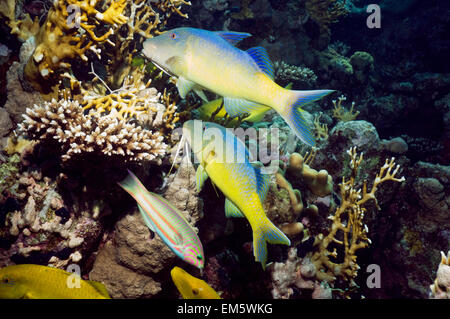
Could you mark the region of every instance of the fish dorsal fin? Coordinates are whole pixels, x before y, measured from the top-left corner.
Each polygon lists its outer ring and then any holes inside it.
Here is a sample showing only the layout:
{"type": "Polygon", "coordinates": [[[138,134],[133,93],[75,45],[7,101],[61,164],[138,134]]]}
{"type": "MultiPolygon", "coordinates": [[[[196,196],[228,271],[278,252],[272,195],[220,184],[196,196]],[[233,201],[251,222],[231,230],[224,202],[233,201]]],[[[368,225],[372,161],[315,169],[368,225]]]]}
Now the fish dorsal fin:
{"type": "Polygon", "coordinates": [[[273,81],[274,77],[274,68],[266,50],[262,47],[254,47],[252,48],[251,48],[246,51],[252,58],[256,63],[262,72],[269,76],[273,81]]]}
{"type": "Polygon", "coordinates": [[[231,217],[237,218],[241,218],[245,217],[244,215],[236,205],[231,202],[227,197],[225,200],[225,214],[227,218],[233,218],[231,217]]]}
{"type": "Polygon", "coordinates": [[[242,40],[246,38],[251,36],[251,34],[250,33],[246,33],[229,31],[215,31],[214,33],[221,37],[232,45],[236,45],[238,43],[242,40]]]}
{"type": "Polygon", "coordinates": [[[204,184],[208,177],[208,175],[206,171],[202,165],[199,165],[196,171],[196,181],[197,191],[200,192],[204,184]]]}
{"type": "Polygon", "coordinates": [[[270,175],[268,174],[263,174],[260,167],[254,167],[256,178],[256,182],[257,190],[262,204],[263,201],[264,203],[269,188],[270,180],[270,175]]]}
{"type": "Polygon", "coordinates": [[[195,87],[195,83],[191,81],[184,78],[185,77],[179,76],[181,77],[178,77],[176,85],[178,89],[180,96],[180,97],[184,99],[189,92],[190,91],[195,87]]]}
{"type": "Polygon", "coordinates": [[[86,279],[87,283],[88,283],[93,287],[104,297],[109,299],[110,297],[108,292],[104,284],[100,282],[87,280],[86,279]]]}
{"type": "Polygon", "coordinates": [[[253,111],[258,110],[263,107],[267,107],[258,103],[250,101],[240,98],[236,98],[224,97],[224,106],[226,111],[229,115],[229,116],[233,118],[240,115],[247,113],[249,114],[253,111]]]}

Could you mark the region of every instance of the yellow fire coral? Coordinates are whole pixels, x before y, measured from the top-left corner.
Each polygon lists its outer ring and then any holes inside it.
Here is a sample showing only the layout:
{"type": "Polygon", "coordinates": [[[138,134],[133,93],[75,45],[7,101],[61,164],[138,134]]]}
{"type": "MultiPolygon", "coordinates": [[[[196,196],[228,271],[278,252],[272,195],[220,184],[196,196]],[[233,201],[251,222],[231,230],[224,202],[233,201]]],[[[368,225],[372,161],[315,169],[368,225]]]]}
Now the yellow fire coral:
{"type": "Polygon", "coordinates": [[[345,122],[352,121],[356,119],[360,112],[358,111],[354,112],[354,110],[355,102],[352,102],[351,109],[347,110],[342,106],[342,102],[346,100],[346,96],[342,95],[338,98],[338,101],[334,100],[332,102],[334,107],[333,112],[333,117],[340,121],[345,122]]]}
{"type": "Polygon", "coordinates": [[[2,0],[0,3],[0,13],[7,19],[7,23],[11,30],[11,34],[16,34],[20,40],[24,41],[28,39],[29,37],[37,34],[39,30],[39,20],[37,16],[33,21],[30,16],[27,14],[23,20],[16,20],[16,0],[2,0]]]}
{"type": "Polygon", "coordinates": [[[330,282],[334,282],[338,276],[348,281],[353,285],[355,284],[353,280],[356,277],[359,267],[356,261],[356,250],[367,247],[371,240],[367,237],[368,231],[367,225],[364,224],[363,219],[367,209],[363,206],[370,200],[374,201],[377,209],[380,209],[375,194],[380,184],[389,181],[401,182],[405,180],[404,177],[398,178],[396,176],[400,167],[394,163],[394,158],[387,160],[376,176],[371,190],[368,192],[366,180],[363,184],[362,190],[356,188],[356,178],[358,169],[363,159],[362,153],[358,158],[355,147],[347,151],[351,158],[350,165],[352,172],[348,181],[344,177],[339,185],[341,200],[341,204],[336,210],[333,216],[328,217],[332,220],[331,228],[326,236],[319,234],[315,239],[314,245],[317,249],[311,259],[318,271],[316,275],[319,280],[324,280],[330,282]],[[329,251],[331,243],[343,246],[344,251],[343,262],[337,263],[330,260],[330,257],[336,258],[338,255],[337,250],[329,251]]]}
{"type": "Polygon", "coordinates": [[[100,0],[56,0],[48,12],[46,20],[34,37],[35,49],[24,70],[25,79],[36,89],[42,92],[50,92],[50,87],[58,78],[51,76],[63,69],[70,69],[70,59],[77,58],[87,61],[86,51],[91,50],[99,56],[99,50],[95,44],[103,42],[116,30],[118,26],[126,22],[127,18],[122,14],[126,5],[126,0],[112,1],[103,13],[96,9],[100,4],[100,0]],[[97,37],[98,25],[110,25],[109,29],[101,35],[97,37]]]}

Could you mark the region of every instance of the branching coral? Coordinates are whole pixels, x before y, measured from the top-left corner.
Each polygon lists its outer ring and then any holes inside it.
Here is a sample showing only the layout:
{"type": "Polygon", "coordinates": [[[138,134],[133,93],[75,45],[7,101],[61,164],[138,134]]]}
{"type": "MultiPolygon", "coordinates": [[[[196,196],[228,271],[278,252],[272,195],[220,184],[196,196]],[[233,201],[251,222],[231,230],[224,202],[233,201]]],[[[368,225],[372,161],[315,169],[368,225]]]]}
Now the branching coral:
{"type": "Polygon", "coordinates": [[[314,117],[314,123],[313,121],[314,127],[314,134],[316,139],[320,140],[324,140],[328,139],[329,135],[328,132],[328,128],[327,124],[322,124],[320,121],[322,114],[318,114],[320,115],[314,117]]]}
{"type": "Polygon", "coordinates": [[[70,69],[70,59],[79,58],[85,62],[89,59],[86,55],[89,49],[100,57],[100,50],[96,44],[106,41],[110,35],[114,33],[118,26],[126,22],[127,18],[123,14],[126,4],[126,0],[112,1],[107,9],[101,13],[95,8],[101,5],[99,0],[88,1],[76,0],[56,0],[49,11],[46,20],[34,37],[35,49],[24,70],[25,79],[36,89],[42,92],[49,92],[49,85],[54,84],[58,78],[54,76],[62,69],[70,69]],[[99,25],[109,24],[109,29],[99,36],[95,33],[101,31],[99,25]]]}
{"type": "Polygon", "coordinates": [[[450,250],[447,254],[447,257],[441,250],[441,261],[438,269],[436,278],[434,283],[430,287],[431,290],[430,297],[434,299],[450,299],[450,250]]]}
{"type": "Polygon", "coordinates": [[[171,15],[176,14],[184,18],[189,17],[180,11],[182,5],[190,5],[190,2],[181,0],[156,0],[151,1],[147,0],[133,0],[127,2],[129,5],[128,21],[107,41],[111,45],[104,49],[104,53],[108,60],[107,68],[108,72],[107,81],[113,89],[121,86],[124,79],[133,72],[132,60],[133,56],[137,51],[143,40],[150,38],[161,33],[171,15]]]}
{"type": "Polygon", "coordinates": [[[342,94],[338,99],[338,101],[334,100],[332,102],[334,107],[333,112],[333,117],[340,121],[345,122],[352,121],[356,119],[360,112],[358,111],[354,112],[354,107],[356,103],[354,102],[353,101],[350,110],[346,110],[342,105],[342,101],[346,101],[346,97],[342,94]]]}
{"type": "Polygon", "coordinates": [[[19,129],[28,134],[31,138],[44,140],[48,139],[58,141],[61,145],[63,154],[61,159],[66,160],[79,153],[86,152],[94,152],[110,156],[114,155],[121,156],[126,160],[139,161],[144,160],[153,161],[160,163],[167,150],[167,146],[163,141],[163,136],[158,132],[153,132],[123,121],[119,121],[116,117],[109,115],[102,116],[97,112],[92,112],[88,115],[84,115],[81,105],[75,101],[65,100],[53,101],[38,105],[27,109],[24,122],[20,124],[19,129]]]}
{"type": "Polygon", "coordinates": [[[7,24],[11,29],[11,34],[16,34],[20,40],[24,41],[28,39],[28,38],[37,34],[40,29],[38,16],[33,21],[27,13],[23,19],[16,20],[16,0],[2,0],[0,3],[0,12],[7,20],[7,24]]]}
{"type": "Polygon", "coordinates": [[[57,84],[60,79],[59,75],[70,69],[72,60],[77,58],[87,62],[89,58],[88,52],[92,52],[100,59],[105,55],[108,60],[108,81],[114,89],[121,86],[124,78],[130,74],[132,70],[131,64],[132,56],[143,39],[161,33],[161,29],[165,26],[169,17],[174,13],[186,18],[188,16],[180,11],[182,5],[190,5],[190,2],[181,0],[163,0],[159,1],[147,0],[58,0],[54,1],[43,24],[39,26],[39,20],[32,21],[28,15],[22,20],[15,18],[15,0],[6,0],[0,7],[0,11],[7,19],[13,33],[17,34],[23,40],[33,37],[35,49],[24,70],[25,79],[34,89],[47,93],[52,90],[52,86],[57,84]]]}
{"type": "Polygon", "coordinates": [[[311,17],[320,27],[322,32],[329,32],[329,26],[333,23],[337,22],[339,18],[347,14],[349,12],[345,7],[345,0],[306,0],[305,7],[309,13],[311,17]]]}
{"type": "Polygon", "coordinates": [[[363,159],[363,155],[358,156],[356,152],[356,148],[351,148],[347,153],[351,156],[350,167],[352,171],[348,181],[344,176],[339,186],[341,199],[341,203],[333,215],[329,217],[332,223],[329,233],[325,237],[321,234],[317,235],[314,245],[318,248],[312,257],[312,261],[316,266],[318,279],[327,281],[331,283],[335,281],[337,276],[341,277],[353,286],[355,285],[353,279],[356,277],[359,267],[356,261],[356,250],[367,247],[371,240],[367,237],[368,231],[367,225],[364,224],[363,219],[367,210],[364,206],[368,201],[373,200],[377,208],[380,209],[375,194],[380,184],[389,181],[402,182],[406,179],[395,177],[401,167],[395,164],[394,159],[387,160],[376,176],[371,190],[368,192],[367,183],[365,180],[362,189],[357,189],[356,184],[356,176],[363,159]],[[336,258],[338,254],[337,250],[329,251],[331,244],[341,246],[344,250],[342,263],[334,263],[329,257],[336,258]]]}

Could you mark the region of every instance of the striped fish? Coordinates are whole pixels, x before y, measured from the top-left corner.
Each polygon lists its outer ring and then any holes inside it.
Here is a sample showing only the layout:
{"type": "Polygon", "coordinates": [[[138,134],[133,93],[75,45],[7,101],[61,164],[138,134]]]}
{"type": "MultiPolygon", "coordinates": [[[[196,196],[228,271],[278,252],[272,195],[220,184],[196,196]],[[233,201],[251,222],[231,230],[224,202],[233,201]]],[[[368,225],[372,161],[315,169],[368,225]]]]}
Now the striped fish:
{"type": "Polygon", "coordinates": [[[203,268],[205,259],[202,245],[196,232],[183,216],[181,212],[167,200],[159,195],[148,191],[136,176],[132,172],[128,170],[129,175],[124,180],[118,184],[132,196],[137,202],[139,210],[146,224],[152,231],[157,233],[169,248],[180,258],[190,264],[201,269],[203,268]]]}
{"type": "Polygon", "coordinates": [[[196,186],[200,189],[208,177],[223,193],[226,197],[225,204],[225,213],[227,217],[245,217],[251,225],[253,233],[253,251],[255,259],[265,269],[267,258],[267,242],[271,244],[279,244],[290,245],[290,241],[283,232],[276,227],[267,217],[262,204],[268,191],[269,183],[269,176],[261,172],[260,168],[254,167],[249,160],[249,152],[244,143],[229,130],[218,124],[193,120],[183,123],[183,136],[188,142],[197,159],[200,163],[196,173],[196,186]]]}

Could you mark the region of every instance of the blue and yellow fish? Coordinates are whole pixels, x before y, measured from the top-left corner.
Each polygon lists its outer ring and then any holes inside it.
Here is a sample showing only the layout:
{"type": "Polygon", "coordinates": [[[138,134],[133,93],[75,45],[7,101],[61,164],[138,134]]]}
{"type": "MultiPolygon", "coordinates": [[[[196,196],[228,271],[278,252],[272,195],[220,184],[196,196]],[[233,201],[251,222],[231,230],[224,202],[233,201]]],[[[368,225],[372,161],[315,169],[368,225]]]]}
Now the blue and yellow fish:
{"type": "Polygon", "coordinates": [[[156,65],[168,73],[177,76],[177,86],[181,97],[184,98],[189,91],[194,90],[205,100],[205,96],[202,90],[206,89],[223,97],[225,110],[232,118],[245,113],[251,114],[258,111],[262,108],[270,107],[279,113],[299,138],[304,142],[310,145],[314,145],[314,138],[303,115],[300,107],[309,102],[319,99],[334,91],[330,90],[321,90],[299,91],[286,89],[273,82],[274,70],[265,48],[259,47],[250,48],[246,52],[233,46],[243,39],[252,36],[248,33],[225,31],[213,32],[200,29],[183,27],[170,30],[158,36],[146,40],[143,44],[143,54],[156,65]]]}
{"type": "Polygon", "coordinates": [[[210,177],[212,181],[226,196],[225,205],[225,212],[227,217],[246,217],[252,227],[253,235],[253,251],[256,261],[261,263],[264,270],[266,265],[267,255],[267,247],[266,243],[290,245],[290,241],[283,232],[278,229],[267,217],[264,211],[262,203],[267,193],[269,185],[269,175],[262,173],[260,168],[253,166],[249,160],[249,152],[244,143],[229,130],[218,124],[196,120],[191,120],[184,123],[183,128],[183,139],[187,140],[199,163],[196,174],[197,187],[201,188],[205,180],[210,177]]]}
{"type": "Polygon", "coordinates": [[[135,175],[129,170],[129,174],[119,185],[131,195],[137,202],[139,210],[146,224],[152,231],[157,233],[169,248],[179,257],[185,261],[201,269],[204,267],[205,258],[202,245],[200,239],[195,231],[179,210],[164,198],[157,194],[148,191],[135,175]]]}

